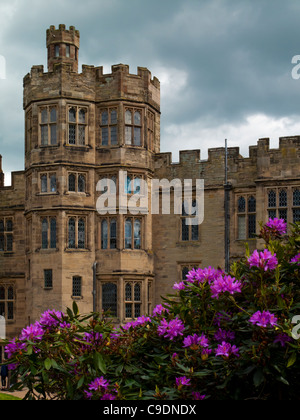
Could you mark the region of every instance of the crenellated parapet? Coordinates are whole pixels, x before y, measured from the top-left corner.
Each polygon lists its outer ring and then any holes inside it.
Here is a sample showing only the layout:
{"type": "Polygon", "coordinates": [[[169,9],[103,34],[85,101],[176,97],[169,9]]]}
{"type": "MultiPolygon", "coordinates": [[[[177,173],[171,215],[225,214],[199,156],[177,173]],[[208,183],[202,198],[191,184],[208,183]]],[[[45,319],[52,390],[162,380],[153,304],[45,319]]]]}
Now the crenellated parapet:
{"type": "MultiPolygon", "coordinates": [[[[257,181],[261,181],[269,179],[288,179],[300,177],[300,136],[293,137],[283,137],[279,139],[279,147],[274,149],[270,148],[270,143],[269,138],[259,139],[256,146],[249,146],[249,157],[243,157],[240,153],[239,147],[228,147],[228,178],[233,186],[243,185],[254,186],[257,181]]],[[[225,148],[212,148],[208,150],[208,158],[205,160],[200,160],[201,154],[200,150],[179,151],[179,162],[172,162],[172,153],[160,153],[155,156],[155,167],[160,176],[168,178],[175,177],[189,178],[194,177],[202,177],[205,181],[206,185],[220,185],[224,182],[225,170],[225,148]]]]}

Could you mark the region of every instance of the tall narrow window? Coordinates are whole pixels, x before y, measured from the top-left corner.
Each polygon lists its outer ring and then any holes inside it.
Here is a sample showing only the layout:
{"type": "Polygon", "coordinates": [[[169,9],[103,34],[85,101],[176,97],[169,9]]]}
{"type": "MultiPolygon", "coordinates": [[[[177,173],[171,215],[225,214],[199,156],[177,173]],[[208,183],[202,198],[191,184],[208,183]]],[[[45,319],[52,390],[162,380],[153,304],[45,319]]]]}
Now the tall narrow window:
{"type": "Polygon", "coordinates": [[[55,106],[47,106],[40,109],[40,142],[42,146],[57,145],[57,110],[55,106]]]}
{"type": "Polygon", "coordinates": [[[44,288],[48,289],[53,288],[53,276],[52,269],[47,269],[45,270],[44,271],[44,288]]]}
{"type": "Polygon", "coordinates": [[[134,249],[140,249],[141,247],[141,222],[139,219],[135,219],[134,222],[134,249]]]}
{"type": "Polygon", "coordinates": [[[85,247],[85,220],[83,219],[79,219],[78,222],[78,248],[80,249],[84,249],[85,247]]]}
{"type": "Polygon", "coordinates": [[[125,224],[125,249],[131,249],[132,247],[132,219],[126,219],[125,224]]]}
{"type": "Polygon", "coordinates": [[[101,145],[104,146],[111,146],[116,145],[118,144],[117,127],[117,110],[115,109],[106,109],[101,111],[100,122],[100,127],[101,145]]]}
{"type": "Polygon", "coordinates": [[[125,112],[125,144],[129,145],[138,146],[142,146],[142,114],[140,110],[136,110],[132,108],[131,109],[127,109],[125,112]]]}
{"type": "Polygon", "coordinates": [[[78,217],[70,217],[68,221],[68,248],[71,249],[85,249],[86,247],[86,220],[84,217],[80,217],[76,216],[78,217]]]}
{"type": "Polygon", "coordinates": [[[141,314],[141,306],[142,302],[141,293],[141,283],[139,282],[134,282],[130,281],[125,283],[125,318],[136,318],[140,316],[141,314]]]}
{"type": "Polygon", "coordinates": [[[15,298],[14,287],[10,285],[5,284],[0,286],[0,316],[4,316],[7,320],[13,320],[14,318],[14,302],[15,298]]]}
{"type": "Polygon", "coordinates": [[[0,252],[4,252],[4,251],[8,252],[12,252],[13,250],[13,220],[10,218],[6,218],[0,219],[0,252]]]}
{"type": "Polygon", "coordinates": [[[101,248],[103,249],[107,249],[108,247],[108,223],[106,219],[101,222],[101,248]]]}
{"type": "Polygon", "coordinates": [[[68,116],[69,138],[68,144],[75,145],[84,146],[86,143],[87,119],[87,109],[75,106],[69,108],[68,116]]]}
{"type": "Polygon", "coordinates": [[[248,237],[251,238],[255,238],[256,232],[256,199],[252,196],[250,196],[248,200],[248,237]]]}
{"type": "Polygon", "coordinates": [[[68,248],[72,248],[71,249],[75,248],[75,219],[71,218],[69,219],[68,228],[68,248]]]}
{"type": "Polygon", "coordinates": [[[42,249],[48,249],[48,221],[47,219],[43,219],[42,224],[42,249]]]}
{"type": "Polygon", "coordinates": [[[46,174],[41,176],[41,192],[44,193],[48,191],[48,178],[46,174]]]}
{"type": "Polygon", "coordinates": [[[192,201],[191,205],[187,206],[190,208],[189,212],[186,211],[186,202],[183,203],[182,207],[181,228],[181,240],[185,242],[188,241],[198,241],[199,239],[199,225],[197,224],[193,224],[189,225],[186,220],[189,219],[194,215],[198,213],[196,208],[197,206],[197,202],[194,198],[192,201]]]}
{"type": "Polygon", "coordinates": [[[110,311],[110,315],[113,317],[117,317],[117,285],[113,283],[106,283],[102,285],[102,310],[105,311],[110,311]]]}
{"type": "Polygon", "coordinates": [[[256,232],[256,200],[254,196],[246,194],[237,198],[237,240],[244,240],[248,239],[255,238],[256,232]]]}
{"type": "Polygon", "coordinates": [[[85,176],[83,175],[78,175],[78,192],[85,192],[85,176]]]}
{"type": "Polygon", "coordinates": [[[75,297],[81,297],[82,293],[82,278],[78,276],[73,276],[72,283],[72,296],[75,297]]]}
{"type": "Polygon", "coordinates": [[[76,190],[76,176],[74,174],[70,174],[68,178],[68,190],[71,192],[75,192],[76,190]]]}
{"type": "Polygon", "coordinates": [[[293,223],[300,222],[300,189],[297,188],[293,190],[293,223]]]}
{"type": "Polygon", "coordinates": [[[110,249],[116,249],[117,245],[117,223],[116,219],[112,219],[110,222],[110,249]]]}
{"type": "Polygon", "coordinates": [[[51,218],[50,221],[50,248],[52,248],[52,249],[56,248],[56,220],[55,218],[51,218]]]}

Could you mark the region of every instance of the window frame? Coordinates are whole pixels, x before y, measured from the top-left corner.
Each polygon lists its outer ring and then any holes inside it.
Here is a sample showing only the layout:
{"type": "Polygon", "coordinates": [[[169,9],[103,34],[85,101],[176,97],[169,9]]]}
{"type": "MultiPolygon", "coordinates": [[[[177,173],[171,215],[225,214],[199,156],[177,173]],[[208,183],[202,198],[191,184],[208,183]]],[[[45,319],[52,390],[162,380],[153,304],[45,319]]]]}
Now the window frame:
{"type": "Polygon", "coordinates": [[[101,108],[99,109],[99,113],[100,125],[99,123],[100,131],[100,146],[103,147],[114,147],[119,146],[118,119],[118,108],[116,107],[104,107],[106,108],[101,108]],[[103,134],[105,129],[107,129],[107,143],[103,141],[103,134]],[[105,112],[107,113],[107,121],[105,122],[102,117],[105,112]],[[112,118],[112,113],[115,112],[116,114],[116,118],[114,121],[112,118]],[[116,141],[112,142],[115,134],[116,138],[116,141]],[[113,131],[115,131],[115,133],[113,136],[113,131]]]}
{"type": "Polygon", "coordinates": [[[257,223],[257,207],[256,192],[246,192],[236,193],[235,203],[236,225],[236,241],[244,241],[256,239],[257,223]],[[240,201],[241,199],[244,199],[244,204],[241,208],[240,201]],[[251,208],[251,198],[253,198],[254,208],[251,208]],[[246,234],[241,236],[241,226],[246,234]],[[243,226],[240,225],[240,220],[243,220],[243,226]],[[254,230],[252,229],[254,225],[254,230]]]}
{"type": "Polygon", "coordinates": [[[9,283],[0,283],[0,315],[4,316],[6,320],[11,322],[15,321],[16,295],[15,284],[9,283]],[[3,299],[2,292],[3,290],[4,292],[4,297],[3,299]],[[10,290],[12,290],[12,296],[11,298],[10,290]],[[1,310],[4,309],[4,311],[1,310]]]}
{"type": "Polygon", "coordinates": [[[67,107],[67,145],[73,147],[84,147],[88,145],[88,123],[89,111],[87,106],[75,104],[68,104],[67,107]],[[70,128],[72,126],[74,126],[74,142],[70,140],[70,133],[71,135],[70,128]],[[70,112],[73,108],[75,112],[75,119],[73,122],[70,118],[70,112]],[[84,111],[85,118],[84,121],[80,121],[80,111],[84,111]],[[83,144],[80,140],[80,132],[83,128],[84,135],[83,144]]]}
{"type": "Polygon", "coordinates": [[[124,111],[124,142],[125,146],[142,148],[144,145],[143,130],[144,110],[141,108],[125,106],[124,111]],[[135,130],[138,130],[139,134],[139,143],[141,144],[136,144],[136,137],[135,130]],[[126,116],[127,112],[131,112],[131,122],[128,122],[126,116]],[[135,121],[135,116],[137,113],[140,114],[140,123],[135,121]],[[130,133],[129,140],[127,133],[130,133]]]}
{"type": "Polygon", "coordinates": [[[123,226],[124,232],[124,250],[141,250],[144,248],[143,241],[143,231],[144,227],[143,222],[143,217],[137,216],[128,216],[127,214],[124,218],[123,226]],[[126,224],[129,223],[130,221],[130,229],[131,235],[129,238],[129,236],[126,232],[126,224]],[[139,222],[139,234],[137,237],[135,230],[136,222],[139,222]],[[131,245],[126,246],[126,241],[130,239],[131,241],[131,245]],[[137,242],[138,241],[139,243],[139,247],[134,246],[137,242]]]}
{"type": "Polygon", "coordinates": [[[45,147],[58,146],[58,104],[50,104],[48,105],[43,105],[39,107],[39,143],[40,147],[45,147]],[[43,117],[42,115],[45,110],[47,114],[47,121],[43,121],[43,117]],[[51,114],[52,110],[55,110],[55,121],[52,120],[52,116],[51,114]],[[55,132],[53,131],[55,127],[55,132]],[[45,134],[45,139],[44,137],[45,134]]]}
{"type": "MultiPolygon", "coordinates": [[[[185,201],[183,201],[182,206],[182,210],[180,218],[180,242],[183,243],[195,243],[200,241],[200,228],[199,224],[195,225],[191,224],[192,225],[187,225],[186,223],[186,219],[191,219],[193,216],[193,214],[189,214],[185,212],[185,208],[184,205],[185,201]]],[[[196,198],[192,198],[192,204],[193,208],[198,205],[197,202],[196,198]]],[[[197,213],[196,209],[194,213],[197,213]]]]}
{"type": "Polygon", "coordinates": [[[0,228],[0,253],[13,253],[14,251],[14,228],[15,224],[13,216],[0,216],[0,228]],[[8,227],[8,223],[11,222],[11,224],[9,228],[8,227]]]}
{"type": "Polygon", "coordinates": [[[87,240],[88,236],[87,227],[88,217],[85,215],[68,215],[67,218],[67,225],[66,227],[67,231],[66,240],[67,238],[66,249],[69,251],[84,251],[88,249],[88,245],[87,240]],[[70,246],[71,241],[70,240],[70,224],[71,220],[74,220],[74,232],[72,236],[74,235],[74,246],[70,246]],[[82,222],[84,222],[83,226],[84,228],[83,232],[80,232],[80,222],[84,221],[82,222]],[[83,240],[79,238],[83,235],[84,239],[83,240]]]}

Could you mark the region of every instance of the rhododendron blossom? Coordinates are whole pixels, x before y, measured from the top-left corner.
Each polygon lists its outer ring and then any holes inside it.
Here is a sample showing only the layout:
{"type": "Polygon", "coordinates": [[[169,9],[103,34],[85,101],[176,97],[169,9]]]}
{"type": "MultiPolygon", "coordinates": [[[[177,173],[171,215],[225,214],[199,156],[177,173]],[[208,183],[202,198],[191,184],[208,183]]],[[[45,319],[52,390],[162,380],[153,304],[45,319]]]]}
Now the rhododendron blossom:
{"type": "Polygon", "coordinates": [[[210,286],[212,293],[212,297],[218,299],[220,294],[223,293],[228,292],[232,295],[235,293],[241,293],[241,289],[242,283],[238,281],[234,278],[228,275],[223,276],[219,275],[210,286]]]}
{"type": "Polygon", "coordinates": [[[223,356],[228,358],[229,357],[232,355],[239,356],[239,350],[235,345],[231,345],[231,344],[224,341],[223,340],[222,344],[219,344],[215,352],[216,352],[216,356],[223,356]]]}
{"type": "Polygon", "coordinates": [[[202,347],[208,347],[208,340],[203,333],[200,337],[196,334],[195,334],[192,336],[190,335],[185,338],[184,337],[183,346],[184,348],[189,347],[194,348],[199,346],[202,347]]]}
{"type": "Polygon", "coordinates": [[[300,265],[300,253],[298,254],[294,257],[292,258],[290,262],[292,263],[296,263],[296,264],[300,265]]]}
{"type": "Polygon", "coordinates": [[[272,219],[270,218],[268,222],[264,226],[272,230],[276,233],[280,235],[286,234],[287,232],[287,223],[283,220],[285,219],[280,219],[276,218],[272,219]]]}
{"type": "Polygon", "coordinates": [[[276,254],[273,255],[269,250],[266,249],[262,252],[258,252],[256,249],[253,253],[248,259],[248,262],[250,266],[250,268],[254,266],[260,268],[264,269],[264,271],[270,270],[274,270],[277,266],[278,265],[278,261],[276,257],[276,254]]]}
{"type": "Polygon", "coordinates": [[[272,314],[268,311],[262,311],[264,312],[258,311],[254,313],[250,319],[249,322],[255,325],[263,327],[267,327],[269,325],[271,326],[275,326],[277,322],[277,318],[272,314]]]}
{"type": "Polygon", "coordinates": [[[158,334],[159,336],[163,336],[172,340],[177,337],[183,335],[183,332],[185,328],[183,323],[180,319],[176,318],[168,322],[165,318],[162,320],[159,327],[157,328],[158,334]]]}

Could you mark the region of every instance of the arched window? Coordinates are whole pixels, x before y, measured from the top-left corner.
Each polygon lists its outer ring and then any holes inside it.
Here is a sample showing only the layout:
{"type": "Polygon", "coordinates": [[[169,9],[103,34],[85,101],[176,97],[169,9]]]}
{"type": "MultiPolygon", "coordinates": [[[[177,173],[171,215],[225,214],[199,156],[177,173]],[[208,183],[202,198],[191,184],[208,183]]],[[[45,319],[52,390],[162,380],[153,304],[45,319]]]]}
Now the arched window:
{"type": "Polygon", "coordinates": [[[134,249],[141,249],[141,222],[139,219],[135,219],[134,224],[134,249]]]}
{"type": "Polygon", "coordinates": [[[85,192],[85,176],[83,175],[79,175],[78,178],[78,192],[85,192]]]}
{"type": "Polygon", "coordinates": [[[256,199],[252,196],[250,196],[248,200],[248,212],[256,212],[256,199]]]}
{"type": "Polygon", "coordinates": [[[240,198],[239,196],[238,203],[238,212],[240,213],[244,213],[246,210],[246,201],[244,197],[242,195],[240,198]]]}
{"type": "Polygon", "coordinates": [[[13,231],[13,224],[12,220],[8,219],[6,223],[6,231],[9,232],[13,231]]]}
{"type": "Polygon", "coordinates": [[[268,193],[268,207],[271,208],[276,208],[277,206],[277,204],[276,191],[272,190],[271,189],[268,193]]]}
{"type": "Polygon", "coordinates": [[[80,249],[84,249],[85,247],[85,220],[83,219],[79,219],[78,222],[78,248],[80,249]]]}
{"type": "Polygon", "coordinates": [[[68,178],[68,190],[71,192],[75,192],[76,190],[76,176],[74,174],[70,174],[68,178]]]}
{"type": "Polygon", "coordinates": [[[117,285],[113,283],[106,283],[102,285],[102,310],[105,311],[110,311],[110,315],[113,317],[117,317],[117,285]]]}
{"type": "Polygon", "coordinates": [[[55,218],[51,218],[50,223],[50,248],[54,249],[55,247],[56,249],[56,220],[55,218]]]}
{"type": "Polygon", "coordinates": [[[101,226],[101,248],[103,249],[107,249],[108,247],[108,223],[106,219],[102,221],[101,226]]]}
{"type": "Polygon", "coordinates": [[[48,247],[48,221],[45,217],[42,222],[42,249],[47,249],[48,247]]]}
{"type": "Polygon", "coordinates": [[[300,206],[300,191],[299,189],[295,189],[293,192],[293,206],[300,206]]]}
{"type": "Polygon", "coordinates": [[[117,223],[116,219],[112,219],[110,222],[110,249],[116,249],[117,245],[117,223]]]}
{"type": "Polygon", "coordinates": [[[125,222],[125,249],[131,249],[132,247],[132,219],[128,218],[125,222]]]}
{"type": "Polygon", "coordinates": [[[75,220],[74,218],[70,218],[69,220],[68,227],[68,248],[72,248],[71,249],[75,248],[75,220]]]}

